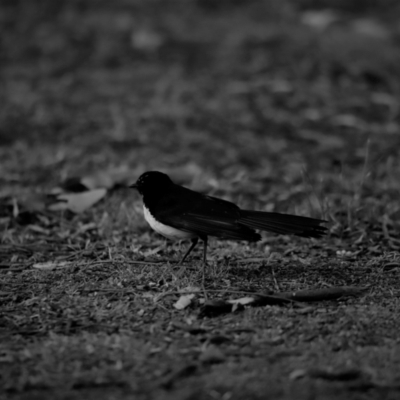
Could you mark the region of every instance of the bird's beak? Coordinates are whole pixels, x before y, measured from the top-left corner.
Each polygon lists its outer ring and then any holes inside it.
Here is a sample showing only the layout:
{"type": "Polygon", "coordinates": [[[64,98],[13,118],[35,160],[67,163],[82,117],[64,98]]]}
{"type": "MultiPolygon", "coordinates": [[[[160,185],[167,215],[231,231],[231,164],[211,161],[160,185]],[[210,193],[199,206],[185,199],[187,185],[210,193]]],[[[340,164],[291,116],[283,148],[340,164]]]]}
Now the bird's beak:
{"type": "Polygon", "coordinates": [[[137,187],[137,183],[135,183],[131,185],[128,187],[131,188],[137,189],[138,185],[137,187]]]}

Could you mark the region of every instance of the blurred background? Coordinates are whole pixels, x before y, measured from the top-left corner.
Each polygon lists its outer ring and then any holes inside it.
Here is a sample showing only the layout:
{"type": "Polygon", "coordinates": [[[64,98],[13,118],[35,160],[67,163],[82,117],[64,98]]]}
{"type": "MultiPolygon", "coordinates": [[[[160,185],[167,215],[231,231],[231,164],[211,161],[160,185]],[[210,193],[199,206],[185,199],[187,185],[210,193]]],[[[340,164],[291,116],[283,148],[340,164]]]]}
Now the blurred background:
{"type": "MultiPolygon", "coordinates": [[[[382,215],[398,216],[400,132],[399,128],[400,58],[400,3],[394,0],[327,0],[323,1],[301,0],[113,0],[2,0],[1,12],[0,173],[1,197],[20,196],[49,190],[72,180],[92,179],[90,187],[111,187],[132,182],[145,170],[162,170],[171,174],[177,182],[260,209],[293,212],[326,217],[349,225],[354,217],[378,222],[382,215]]],[[[117,207],[139,197],[123,193],[105,203],[117,207]]]]}

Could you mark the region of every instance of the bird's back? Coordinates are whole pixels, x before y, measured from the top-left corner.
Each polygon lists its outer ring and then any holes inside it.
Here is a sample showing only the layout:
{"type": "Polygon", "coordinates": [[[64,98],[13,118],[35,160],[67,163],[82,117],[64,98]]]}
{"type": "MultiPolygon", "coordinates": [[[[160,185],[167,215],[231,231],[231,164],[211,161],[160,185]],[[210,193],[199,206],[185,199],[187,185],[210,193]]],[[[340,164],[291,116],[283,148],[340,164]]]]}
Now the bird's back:
{"type": "Polygon", "coordinates": [[[155,218],[164,224],[180,229],[195,232],[200,236],[215,236],[224,239],[231,239],[255,241],[260,239],[260,235],[251,228],[238,223],[238,221],[241,217],[241,212],[238,206],[228,201],[199,193],[178,185],[173,185],[167,192],[159,196],[151,205],[150,210],[155,218]]]}

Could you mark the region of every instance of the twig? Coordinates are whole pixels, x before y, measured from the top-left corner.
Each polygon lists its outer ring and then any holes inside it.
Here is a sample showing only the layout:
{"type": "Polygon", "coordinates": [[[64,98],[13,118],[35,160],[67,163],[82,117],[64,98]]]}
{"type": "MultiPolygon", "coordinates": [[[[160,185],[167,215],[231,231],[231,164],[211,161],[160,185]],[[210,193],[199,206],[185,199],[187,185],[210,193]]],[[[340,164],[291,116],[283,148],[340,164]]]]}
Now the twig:
{"type": "Polygon", "coordinates": [[[95,292],[105,292],[118,293],[133,294],[137,295],[137,293],[133,291],[129,291],[129,289],[125,290],[126,289],[104,289],[98,288],[96,289],[83,289],[79,291],[82,292],[90,293],[95,292]]]}
{"type": "MultiPolygon", "coordinates": [[[[207,289],[207,292],[218,293],[224,294],[229,293],[248,295],[255,296],[265,296],[265,294],[261,294],[256,292],[243,291],[237,290],[225,290],[211,289],[207,289]]],[[[172,291],[163,293],[158,296],[155,300],[156,303],[158,301],[164,297],[174,295],[196,294],[200,293],[199,289],[198,291],[194,290],[190,291],[181,290],[183,291],[172,291]]],[[[270,296],[270,294],[267,295],[270,296]]]]}
{"type": "MultiPolygon", "coordinates": [[[[363,287],[361,288],[349,286],[349,287],[343,286],[345,287],[331,287],[327,289],[317,289],[303,290],[291,292],[279,292],[266,294],[262,293],[233,290],[221,290],[215,289],[207,290],[207,292],[220,293],[224,294],[229,293],[242,294],[255,297],[277,299],[284,301],[296,303],[301,302],[308,302],[330,300],[335,300],[344,297],[354,297],[358,296],[370,288],[368,287],[363,287]]],[[[162,298],[171,295],[196,294],[200,291],[183,291],[173,291],[160,294],[155,300],[156,302],[162,298]]]]}
{"type": "Polygon", "coordinates": [[[334,300],[339,299],[345,297],[355,297],[359,296],[364,292],[370,288],[366,287],[340,286],[342,287],[332,287],[325,289],[317,289],[303,290],[292,292],[282,292],[275,295],[277,296],[301,302],[309,302],[330,300],[334,300]]]}
{"type": "Polygon", "coordinates": [[[274,269],[272,265],[270,265],[272,278],[274,283],[275,289],[278,291],[280,291],[280,288],[278,283],[276,279],[274,269]]]}
{"type": "Polygon", "coordinates": [[[361,180],[359,186],[359,196],[361,193],[361,191],[364,185],[365,181],[367,177],[367,170],[369,162],[370,145],[371,143],[370,138],[368,138],[366,144],[365,156],[362,174],[361,180]]]}
{"type": "Polygon", "coordinates": [[[84,265],[103,264],[111,263],[116,264],[114,263],[123,264],[130,264],[149,265],[159,265],[163,263],[165,263],[165,261],[157,262],[158,263],[153,262],[139,261],[135,261],[129,260],[131,261],[110,260],[97,260],[89,263],[81,264],[79,265],[84,265]]]}

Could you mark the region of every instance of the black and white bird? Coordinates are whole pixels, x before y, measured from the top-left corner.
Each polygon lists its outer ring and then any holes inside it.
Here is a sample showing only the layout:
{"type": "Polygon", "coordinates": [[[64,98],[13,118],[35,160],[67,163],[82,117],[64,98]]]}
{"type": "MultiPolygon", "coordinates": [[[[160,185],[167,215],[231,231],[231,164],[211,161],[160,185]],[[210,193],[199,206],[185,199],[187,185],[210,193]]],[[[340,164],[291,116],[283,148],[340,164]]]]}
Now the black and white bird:
{"type": "Polygon", "coordinates": [[[197,244],[200,238],[204,243],[203,264],[206,265],[207,246],[208,236],[229,240],[244,240],[252,242],[260,240],[262,236],[254,230],[267,231],[280,234],[290,234],[310,238],[318,238],[324,235],[328,229],[320,225],[326,221],[307,217],[269,212],[243,210],[231,202],[196,192],[174,183],[167,174],[156,171],[150,171],[142,174],[131,188],[137,189],[143,198],[144,217],[153,230],[169,239],[176,240],[191,239],[192,244],[179,263],[182,264],[197,244]]]}

